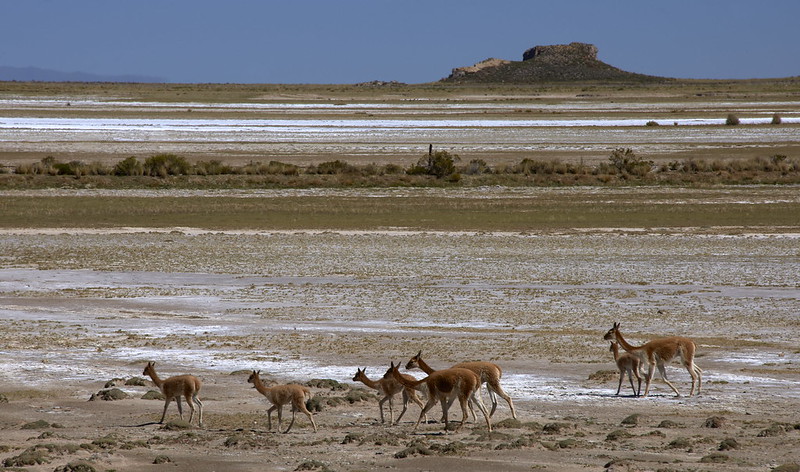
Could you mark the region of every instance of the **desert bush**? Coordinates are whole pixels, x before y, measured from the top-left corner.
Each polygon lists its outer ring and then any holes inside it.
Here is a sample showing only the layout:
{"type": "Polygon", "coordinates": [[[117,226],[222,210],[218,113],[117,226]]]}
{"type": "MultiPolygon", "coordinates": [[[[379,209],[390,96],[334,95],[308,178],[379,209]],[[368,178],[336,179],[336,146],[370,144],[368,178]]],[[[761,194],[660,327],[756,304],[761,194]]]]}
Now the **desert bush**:
{"type": "Polygon", "coordinates": [[[295,176],[300,174],[300,167],[293,164],[288,164],[276,161],[271,161],[267,164],[252,161],[240,169],[238,172],[250,175],[276,175],[295,176]]]}
{"type": "Polygon", "coordinates": [[[646,161],[637,156],[633,150],[629,148],[618,148],[613,150],[609,158],[611,165],[621,173],[634,175],[642,177],[649,173],[653,165],[653,161],[646,161]]]}
{"type": "Polygon", "coordinates": [[[542,174],[553,174],[555,166],[559,162],[551,160],[546,162],[534,160],[527,158],[525,158],[513,168],[513,172],[525,175],[542,174]]]}
{"type": "Polygon", "coordinates": [[[108,175],[109,169],[97,162],[88,164],[78,161],[73,161],[66,163],[61,162],[52,156],[47,156],[39,162],[31,164],[23,164],[16,167],[13,173],[27,175],[49,175],[53,176],[60,175],[70,175],[79,177],[83,175],[108,175]]]}
{"type": "Polygon", "coordinates": [[[49,462],[51,460],[44,451],[34,448],[30,448],[15,456],[4,459],[3,464],[4,467],[24,467],[37,465],[49,462]]]}
{"type": "Polygon", "coordinates": [[[38,420],[32,422],[26,423],[20,427],[22,428],[20,429],[38,429],[47,428],[51,427],[50,423],[44,420],[38,420]]]}
{"type": "Polygon", "coordinates": [[[53,156],[47,156],[39,162],[31,164],[24,164],[18,165],[15,169],[15,173],[26,175],[57,175],[57,171],[54,167],[57,161],[53,156]]]}
{"type": "Polygon", "coordinates": [[[152,176],[165,177],[171,175],[187,175],[191,167],[185,158],[172,154],[157,154],[146,159],[143,165],[144,175],[152,176]]]}
{"type": "Polygon", "coordinates": [[[405,171],[403,167],[399,165],[395,164],[386,164],[385,166],[384,164],[382,171],[384,175],[390,175],[403,174],[405,171]]]}
{"type": "Polygon", "coordinates": [[[739,125],[740,124],[740,120],[737,116],[733,114],[729,114],[726,119],[725,124],[731,126],[739,125]]]}
{"type": "Polygon", "coordinates": [[[464,174],[471,175],[475,175],[489,173],[492,171],[485,161],[481,159],[472,159],[462,170],[464,174]]]}
{"type": "MultiPolygon", "coordinates": [[[[440,179],[449,177],[451,181],[455,178],[456,170],[455,162],[459,161],[460,157],[456,154],[451,154],[446,151],[435,151],[421,158],[416,165],[411,166],[407,172],[412,175],[430,175],[440,179]]],[[[460,179],[460,174],[456,180],[460,179]]]]}
{"type": "Polygon", "coordinates": [[[212,175],[233,174],[233,169],[229,166],[224,164],[218,160],[212,160],[210,161],[200,161],[195,164],[194,170],[197,175],[212,175]]]}
{"type": "Polygon", "coordinates": [[[647,121],[645,125],[649,127],[659,126],[659,123],[653,120],[649,120],[651,121],[647,121]]]}
{"type": "Polygon", "coordinates": [[[144,168],[141,162],[135,156],[131,156],[117,163],[112,170],[112,175],[123,176],[141,176],[144,172],[144,168]]]}
{"type": "Polygon", "coordinates": [[[697,159],[691,158],[693,159],[688,159],[683,162],[681,168],[683,172],[693,173],[700,172],[706,172],[710,170],[708,162],[704,160],[697,159]]]}
{"type": "Polygon", "coordinates": [[[53,472],[96,472],[95,467],[89,463],[84,461],[78,461],[76,462],[71,462],[65,465],[56,468],[53,472]]]}
{"type": "Polygon", "coordinates": [[[782,123],[782,119],[780,115],[776,113],[772,116],[771,124],[776,125],[780,124],[782,123]]]}
{"type": "Polygon", "coordinates": [[[312,174],[323,174],[327,175],[346,174],[355,174],[359,172],[358,168],[355,166],[339,160],[335,160],[321,163],[315,166],[309,166],[307,173],[312,174]]]}
{"type": "Polygon", "coordinates": [[[376,176],[382,174],[382,168],[374,163],[370,163],[363,166],[360,170],[360,174],[364,176],[376,176]]]}
{"type": "Polygon", "coordinates": [[[57,175],[70,175],[79,176],[83,175],[84,164],[79,161],[72,161],[68,163],[55,162],[52,167],[55,171],[57,175]]]}

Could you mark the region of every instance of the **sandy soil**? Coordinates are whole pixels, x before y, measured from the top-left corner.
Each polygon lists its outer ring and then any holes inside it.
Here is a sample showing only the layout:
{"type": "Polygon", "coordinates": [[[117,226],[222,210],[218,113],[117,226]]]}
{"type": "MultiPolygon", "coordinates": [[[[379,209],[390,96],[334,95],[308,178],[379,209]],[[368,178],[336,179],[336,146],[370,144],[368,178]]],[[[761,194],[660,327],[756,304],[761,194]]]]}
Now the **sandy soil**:
{"type": "MultiPolygon", "coordinates": [[[[97,470],[512,470],[765,470],[800,461],[800,351],[797,346],[799,285],[798,230],[752,232],[705,228],[701,231],[661,233],[653,230],[567,231],[534,234],[369,232],[223,233],[183,230],[105,232],[73,231],[3,231],[0,241],[0,395],[0,462],[42,472],[84,461],[97,470]],[[517,422],[502,400],[493,418],[494,432],[471,420],[462,431],[445,433],[440,422],[413,427],[420,410],[412,404],[399,425],[380,425],[377,400],[365,386],[350,381],[358,366],[377,378],[392,361],[404,361],[421,349],[431,364],[440,368],[462,360],[487,359],[504,367],[503,385],[517,407],[517,422]],[[634,344],[668,333],[691,336],[698,342],[698,364],[704,371],[702,394],[676,398],[662,381],[655,380],[649,398],[633,398],[628,386],[616,397],[617,375],[603,335],[615,320],[634,344]],[[140,377],[146,361],[155,360],[162,376],[191,372],[203,379],[204,427],[158,424],[163,402],[141,398],[153,385],[125,385],[125,381],[140,377]],[[245,382],[250,369],[259,369],[272,381],[305,383],[313,379],[335,379],[341,389],[315,384],[317,434],[301,414],[288,435],[267,431],[266,401],[245,382]],[[89,401],[93,394],[115,387],[128,395],[125,399],[89,401]]],[[[667,372],[682,394],[689,391],[689,375],[674,363],[667,372]]],[[[178,419],[172,405],[167,420],[178,419]]]]}

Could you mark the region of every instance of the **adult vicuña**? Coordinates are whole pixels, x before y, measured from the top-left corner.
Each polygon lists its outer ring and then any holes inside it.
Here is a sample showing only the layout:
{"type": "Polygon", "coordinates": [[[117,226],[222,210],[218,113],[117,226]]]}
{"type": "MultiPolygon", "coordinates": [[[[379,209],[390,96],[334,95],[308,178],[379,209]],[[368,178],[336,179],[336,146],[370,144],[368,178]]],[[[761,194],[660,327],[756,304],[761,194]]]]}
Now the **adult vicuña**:
{"type": "Polygon", "coordinates": [[[650,384],[654,373],[654,367],[657,367],[665,383],[670,386],[677,396],[681,395],[674,386],[666,377],[665,364],[676,357],[680,357],[682,365],[686,368],[692,378],[691,397],[694,393],[696,384],[698,394],[700,393],[702,378],[702,370],[693,363],[696,350],[696,345],[690,338],[675,336],[652,340],[640,346],[633,346],[626,341],[619,330],[620,324],[615,322],[611,329],[604,335],[604,339],[609,341],[615,339],[628,352],[638,357],[648,364],[644,396],[648,396],[650,384]]]}
{"type": "Polygon", "coordinates": [[[473,371],[462,368],[454,368],[437,371],[432,373],[425,378],[415,381],[408,380],[399,373],[399,365],[392,363],[390,368],[395,379],[406,387],[415,388],[422,384],[427,385],[428,393],[428,399],[414,427],[415,431],[422,419],[438,400],[442,405],[445,428],[446,432],[448,428],[448,409],[454,398],[458,398],[462,412],[462,421],[454,431],[460,431],[468,418],[467,405],[470,401],[476,404],[484,415],[488,430],[492,430],[489,414],[478,393],[480,386],[480,379],[473,371]]]}
{"type": "Polygon", "coordinates": [[[163,423],[165,418],[168,406],[173,399],[176,401],[180,418],[183,419],[181,400],[181,396],[185,397],[187,403],[191,411],[189,421],[191,424],[195,411],[195,404],[198,409],[198,424],[202,428],[203,406],[198,396],[202,385],[201,381],[196,377],[192,375],[181,375],[175,376],[162,380],[157,375],[154,362],[149,362],[143,371],[143,375],[149,375],[154,383],[165,397],[165,402],[163,412],[159,423],[163,423]]]}
{"type": "MultiPolygon", "coordinates": [[[[385,402],[389,401],[390,419],[390,424],[398,424],[406,411],[409,400],[411,400],[421,408],[424,408],[424,404],[417,396],[415,390],[405,387],[393,378],[390,369],[382,379],[375,381],[368,378],[365,372],[367,367],[363,369],[358,369],[352,380],[364,383],[365,385],[382,393],[383,397],[379,401],[379,406],[381,423],[385,423],[383,406],[385,402]],[[395,423],[393,413],[393,399],[396,394],[402,392],[403,408],[395,423]]],[[[416,381],[417,379],[407,374],[400,374],[410,381],[416,381]]]]}
{"type": "Polygon", "coordinates": [[[617,341],[612,339],[610,349],[611,353],[612,352],[620,374],[618,388],[616,395],[620,394],[622,384],[626,374],[628,375],[634,396],[639,396],[641,391],[641,386],[642,380],[640,372],[641,364],[641,359],[628,352],[620,353],[617,341]],[[634,386],[633,379],[634,375],[638,382],[638,389],[634,386]]]}
{"type": "MultiPolygon", "coordinates": [[[[487,389],[492,402],[492,406],[489,417],[493,415],[497,407],[497,400],[496,395],[501,396],[507,403],[511,409],[512,417],[516,419],[516,412],[511,397],[504,392],[499,382],[502,375],[502,369],[496,364],[489,362],[476,361],[458,363],[452,368],[464,368],[472,371],[479,376],[481,384],[486,383],[487,389]]],[[[421,350],[406,363],[406,369],[410,369],[418,367],[428,374],[436,371],[431,367],[421,358],[421,350]]]]}
{"type": "Polygon", "coordinates": [[[308,387],[303,386],[296,384],[279,385],[271,387],[266,387],[262,382],[259,376],[260,372],[253,370],[248,379],[248,382],[253,384],[257,391],[266,397],[273,404],[268,410],[268,430],[272,430],[271,421],[271,415],[274,410],[277,410],[278,424],[278,430],[280,431],[282,419],[282,410],[284,405],[291,404],[292,410],[292,419],[288,427],[284,433],[288,433],[294,424],[296,411],[300,411],[307,415],[316,433],[317,429],[312,413],[306,408],[306,401],[311,399],[313,395],[308,387]]]}

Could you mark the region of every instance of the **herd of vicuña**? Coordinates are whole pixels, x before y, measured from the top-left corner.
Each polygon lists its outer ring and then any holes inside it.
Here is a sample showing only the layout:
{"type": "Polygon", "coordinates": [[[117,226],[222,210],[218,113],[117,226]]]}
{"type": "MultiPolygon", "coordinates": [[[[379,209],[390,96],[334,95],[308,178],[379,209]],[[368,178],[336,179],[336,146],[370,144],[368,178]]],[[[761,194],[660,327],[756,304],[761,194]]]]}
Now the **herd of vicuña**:
{"type": "MultiPolygon", "coordinates": [[[[459,432],[470,416],[477,422],[474,406],[480,410],[488,430],[492,430],[491,418],[497,408],[498,396],[506,402],[514,419],[518,417],[511,398],[500,385],[503,370],[495,363],[478,361],[458,363],[449,368],[435,370],[423,360],[421,350],[405,364],[405,369],[419,368],[428,375],[420,379],[400,372],[400,364],[391,363],[389,368],[380,379],[374,380],[367,377],[366,368],[358,369],[351,381],[363,383],[381,394],[378,403],[381,423],[385,423],[384,404],[389,404],[389,425],[397,425],[407,410],[409,401],[415,403],[421,410],[414,427],[415,431],[423,420],[427,423],[427,414],[437,403],[441,403],[443,427],[448,430],[450,408],[457,399],[461,410],[461,421],[454,429],[459,432]],[[394,398],[399,392],[402,396],[402,410],[395,421],[394,414],[394,398]],[[481,395],[481,388],[485,383],[492,405],[490,410],[484,405],[481,395]]],[[[677,336],[655,339],[639,346],[629,344],[620,331],[620,324],[615,322],[603,338],[608,341],[620,374],[616,395],[619,396],[626,374],[629,378],[634,397],[648,396],[653,375],[657,368],[665,383],[679,396],[679,392],[666,377],[665,364],[678,357],[692,379],[690,396],[700,393],[703,372],[694,362],[696,345],[691,339],[677,336]],[[645,390],[642,396],[641,387],[643,377],[645,381],[645,390]],[[638,382],[634,386],[634,376],[638,382]]],[[[272,430],[272,412],[277,410],[278,432],[281,428],[283,405],[291,405],[292,419],[284,433],[288,433],[294,424],[296,412],[305,413],[316,433],[317,425],[306,404],[312,397],[311,390],[306,386],[295,384],[265,386],[260,379],[260,371],[253,370],[247,381],[271,403],[268,413],[268,430],[272,430]]],[[[183,419],[181,398],[185,399],[190,409],[190,424],[197,413],[199,427],[203,426],[203,405],[199,397],[202,382],[194,375],[177,375],[163,380],[156,374],[154,362],[148,362],[142,374],[149,376],[166,398],[159,423],[163,423],[170,403],[175,399],[180,418],[183,419]]]]}

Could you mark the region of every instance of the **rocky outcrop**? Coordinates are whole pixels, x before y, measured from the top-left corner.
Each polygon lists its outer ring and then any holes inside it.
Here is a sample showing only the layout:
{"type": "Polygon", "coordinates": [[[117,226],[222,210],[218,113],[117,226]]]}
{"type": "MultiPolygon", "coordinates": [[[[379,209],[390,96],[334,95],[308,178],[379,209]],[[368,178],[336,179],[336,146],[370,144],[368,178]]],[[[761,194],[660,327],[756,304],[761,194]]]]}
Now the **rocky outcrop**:
{"type": "Polygon", "coordinates": [[[512,61],[494,58],[489,58],[470,66],[462,67],[453,69],[450,77],[463,77],[469,74],[475,73],[487,68],[491,68],[496,67],[510,63],[512,61]]]}
{"type": "Polygon", "coordinates": [[[597,47],[591,44],[573,42],[567,45],[536,46],[527,50],[523,54],[523,61],[531,60],[535,59],[566,63],[577,60],[589,62],[597,60],[597,47]]]}
{"type": "Polygon", "coordinates": [[[450,76],[441,82],[466,83],[496,83],[525,84],[547,82],[578,81],[628,81],[645,82],[669,80],[663,78],[632,73],[616,68],[597,59],[598,48],[591,44],[573,42],[565,45],[536,46],[525,51],[522,61],[510,61],[491,58],[469,67],[454,68],[450,76]]]}

